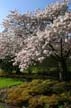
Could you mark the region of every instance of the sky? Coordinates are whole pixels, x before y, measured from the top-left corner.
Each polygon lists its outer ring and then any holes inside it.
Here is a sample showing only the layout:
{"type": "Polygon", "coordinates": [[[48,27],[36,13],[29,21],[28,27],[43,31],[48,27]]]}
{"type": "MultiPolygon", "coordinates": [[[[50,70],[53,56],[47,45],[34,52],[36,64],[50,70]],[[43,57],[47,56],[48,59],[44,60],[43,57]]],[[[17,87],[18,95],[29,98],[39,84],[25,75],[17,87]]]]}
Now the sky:
{"type": "MultiPolygon", "coordinates": [[[[5,20],[6,17],[9,13],[9,11],[17,9],[15,10],[17,10],[21,12],[22,13],[24,13],[28,11],[33,11],[38,8],[43,9],[49,4],[57,1],[61,1],[59,0],[0,0],[0,23],[1,25],[4,18],[5,20]]],[[[3,26],[0,25],[0,31],[4,30],[1,28],[3,26]]]]}

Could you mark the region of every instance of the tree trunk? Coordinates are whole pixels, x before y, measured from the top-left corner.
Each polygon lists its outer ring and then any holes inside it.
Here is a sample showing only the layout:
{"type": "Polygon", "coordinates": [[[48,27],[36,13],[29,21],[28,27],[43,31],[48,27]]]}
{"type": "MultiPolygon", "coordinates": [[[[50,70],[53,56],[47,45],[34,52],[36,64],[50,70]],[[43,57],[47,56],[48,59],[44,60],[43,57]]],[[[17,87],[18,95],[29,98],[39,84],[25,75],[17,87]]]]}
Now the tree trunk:
{"type": "Polygon", "coordinates": [[[68,79],[67,64],[66,62],[67,62],[63,54],[63,50],[64,52],[63,47],[63,41],[61,37],[60,42],[60,49],[61,47],[60,54],[60,58],[61,70],[62,70],[61,73],[62,71],[61,77],[64,77],[62,79],[65,81],[69,80],[68,79]]]}
{"type": "Polygon", "coordinates": [[[62,74],[63,75],[61,75],[63,80],[66,81],[68,80],[68,73],[66,60],[62,59],[61,62],[62,74]]]}

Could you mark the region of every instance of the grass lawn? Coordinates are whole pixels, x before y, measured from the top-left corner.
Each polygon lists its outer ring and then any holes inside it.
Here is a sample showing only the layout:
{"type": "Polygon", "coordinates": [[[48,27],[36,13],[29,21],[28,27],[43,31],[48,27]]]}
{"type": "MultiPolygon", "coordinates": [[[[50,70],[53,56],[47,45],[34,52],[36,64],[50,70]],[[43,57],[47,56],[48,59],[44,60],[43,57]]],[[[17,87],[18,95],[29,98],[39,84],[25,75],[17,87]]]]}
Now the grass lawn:
{"type": "Polygon", "coordinates": [[[10,78],[0,78],[0,88],[9,87],[15,85],[17,85],[23,83],[22,81],[10,78]]]}

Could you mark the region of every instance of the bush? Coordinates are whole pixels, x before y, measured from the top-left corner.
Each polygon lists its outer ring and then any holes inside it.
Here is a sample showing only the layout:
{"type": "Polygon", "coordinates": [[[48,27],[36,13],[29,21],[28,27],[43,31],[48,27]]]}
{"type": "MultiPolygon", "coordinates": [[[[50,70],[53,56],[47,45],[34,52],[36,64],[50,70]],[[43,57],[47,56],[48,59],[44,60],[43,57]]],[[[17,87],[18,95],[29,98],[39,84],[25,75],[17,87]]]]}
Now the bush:
{"type": "Polygon", "coordinates": [[[53,106],[57,106],[59,99],[60,98],[56,95],[54,94],[51,96],[39,96],[32,98],[30,98],[29,103],[29,107],[32,108],[51,108],[52,105],[52,107],[53,108],[53,106]]]}
{"type": "Polygon", "coordinates": [[[23,104],[24,107],[26,103],[26,105],[29,105],[26,107],[31,108],[58,108],[66,105],[67,104],[69,106],[71,102],[71,91],[70,91],[71,89],[68,89],[68,92],[67,89],[64,89],[69,86],[70,86],[71,83],[69,81],[68,83],[55,81],[53,80],[34,80],[30,82],[26,82],[21,85],[19,85],[16,87],[8,89],[6,93],[7,95],[6,100],[5,98],[5,102],[15,104],[19,104],[17,105],[23,104]]]}

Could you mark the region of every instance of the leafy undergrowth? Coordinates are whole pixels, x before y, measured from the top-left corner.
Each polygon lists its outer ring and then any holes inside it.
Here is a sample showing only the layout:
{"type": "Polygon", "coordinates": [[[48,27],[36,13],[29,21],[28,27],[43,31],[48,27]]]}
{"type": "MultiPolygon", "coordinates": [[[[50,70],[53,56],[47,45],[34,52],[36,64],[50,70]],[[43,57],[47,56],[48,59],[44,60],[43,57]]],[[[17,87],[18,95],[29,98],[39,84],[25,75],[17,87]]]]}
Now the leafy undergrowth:
{"type": "Polygon", "coordinates": [[[11,87],[9,86],[17,85],[22,83],[22,81],[13,79],[11,78],[0,78],[0,88],[11,87]]]}
{"type": "MultiPolygon", "coordinates": [[[[25,82],[24,84],[18,85],[14,88],[9,88],[6,92],[6,96],[5,98],[4,93],[3,96],[2,101],[10,104],[25,106],[28,108],[71,108],[71,81],[69,82],[60,82],[52,80],[34,80],[30,82],[25,82]]],[[[2,94],[0,94],[1,97],[2,95],[2,94]]]]}

